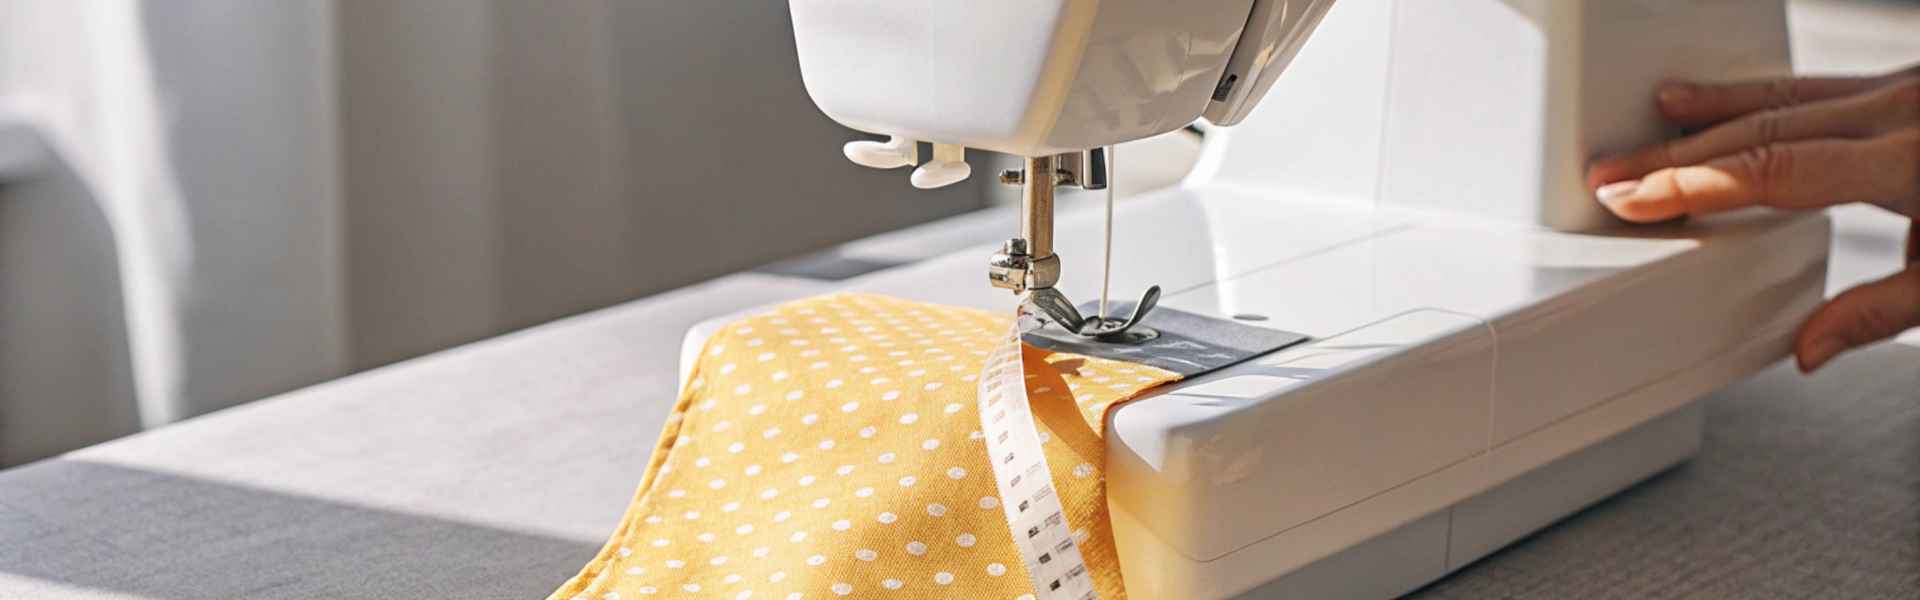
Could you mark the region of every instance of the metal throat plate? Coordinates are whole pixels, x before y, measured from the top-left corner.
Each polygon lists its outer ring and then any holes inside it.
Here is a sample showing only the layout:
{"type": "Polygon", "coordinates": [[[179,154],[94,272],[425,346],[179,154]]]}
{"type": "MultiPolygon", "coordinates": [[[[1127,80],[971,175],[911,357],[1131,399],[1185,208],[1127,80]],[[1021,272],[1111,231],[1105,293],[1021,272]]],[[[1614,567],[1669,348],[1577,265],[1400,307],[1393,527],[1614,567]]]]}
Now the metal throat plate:
{"type": "MultiPolygon", "coordinates": [[[[1082,336],[1053,325],[1025,334],[1024,342],[1040,348],[1143,364],[1177,373],[1189,378],[1242,362],[1308,340],[1308,336],[1292,332],[1255,326],[1231,320],[1209,317],[1161,306],[1148,313],[1137,326],[1152,328],[1159,335],[1129,342],[1105,342],[1082,336]]],[[[1109,304],[1109,314],[1126,314],[1133,310],[1133,301],[1109,304]]],[[[1082,304],[1079,308],[1083,314],[1093,314],[1098,305],[1082,304]]]]}

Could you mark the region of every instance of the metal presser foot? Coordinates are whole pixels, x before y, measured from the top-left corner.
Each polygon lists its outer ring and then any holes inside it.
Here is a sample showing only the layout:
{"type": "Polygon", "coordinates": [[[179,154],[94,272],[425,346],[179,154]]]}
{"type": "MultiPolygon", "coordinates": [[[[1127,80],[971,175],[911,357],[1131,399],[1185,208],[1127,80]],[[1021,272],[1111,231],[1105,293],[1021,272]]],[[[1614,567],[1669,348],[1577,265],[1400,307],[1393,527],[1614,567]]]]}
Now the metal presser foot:
{"type": "Polygon", "coordinates": [[[1010,239],[989,260],[988,276],[994,286],[1022,293],[1053,322],[1083,338],[1110,343],[1138,343],[1157,337],[1157,332],[1137,325],[1155,305],[1159,296],[1158,285],[1148,289],[1127,319],[1082,316],[1074,304],[1055,288],[1061,272],[1060,259],[1053,251],[1052,230],[1055,185],[1070,185],[1092,190],[1103,189],[1108,185],[1107,155],[1101,148],[1087,151],[1050,156],[1026,158],[1024,171],[1007,170],[1000,175],[1003,183],[1023,186],[1021,236],[1010,239]],[[1036,176],[1049,173],[1053,176],[1036,176]]]}

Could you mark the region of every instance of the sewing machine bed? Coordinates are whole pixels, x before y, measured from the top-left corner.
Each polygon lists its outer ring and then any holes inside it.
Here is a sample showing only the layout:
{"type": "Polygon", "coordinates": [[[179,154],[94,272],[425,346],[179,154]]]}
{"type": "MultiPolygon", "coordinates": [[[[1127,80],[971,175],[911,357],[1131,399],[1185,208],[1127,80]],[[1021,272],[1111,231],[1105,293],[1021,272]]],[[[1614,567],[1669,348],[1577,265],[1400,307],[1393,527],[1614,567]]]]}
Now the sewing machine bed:
{"type": "MultiPolygon", "coordinates": [[[[836,283],[758,274],[733,276],[386,367],[0,473],[0,598],[119,598],[138,599],[376,597],[538,598],[550,591],[592,556],[625,509],[655,433],[670,407],[683,333],[699,321],[761,305],[851,286],[883,288],[902,273],[938,268],[937,259],[836,283]]],[[[1911,477],[1920,471],[1920,414],[1911,403],[1920,383],[1920,348],[1889,344],[1852,355],[1816,378],[1803,379],[1783,363],[1715,394],[1704,405],[1707,433],[1695,459],[1549,527],[1414,594],[1422,598],[1549,597],[1912,597],[1920,587],[1915,567],[1920,561],[1920,490],[1911,477]]],[[[1003,212],[965,217],[913,233],[918,241],[968,229],[980,243],[1004,231],[1003,212]]],[[[1899,239],[1854,231],[1852,268],[1898,251],[1899,239]]],[[[1321,561],[1325,572],[1365,579],[1376,562],[1321,561]]]]}
{"type": "MultiPolygon", "coordinates": [[[[1116,218],[1123,229],[1151,227],[1154,243],[1118,244],[1114,287],[1123,294],[1155,282],[1169,290],[1161,304],[1219,318],[1257,313],[1255,324],[1318,338],[1260,358],[1159,389],[1113,413],[1108,440],[1109,502],[1130,590],[1149,598],[1389,597],[1412,590],[1693,454],[1699,443],[1702,413],[1693,401],[1784,356],[1794,329],[1822,296],[1829,232],[1825,215],[1740,214],[1665,227],[1576,235],[1437,214],[1303,201],[1299,196],[1201,185],[1156,192],[1124,207],[1116,218]]],[[[860,289],[1008,311],[1012,302],[1002,290],[950,287],[977,278],[980,252],[961,252],[861,283],[860,289]]],[[[1071,215],[1056,223],[1062,257],[1095,257],[1100,240],[1090,215],[1071,215]]],[[[1090,298],[1099,273],[1069,268],[1061,286],[1072,298],[1090,298]]],[[[690,364],[720,318],[694,328],[683,347],[683,369],[690,364]]]]}

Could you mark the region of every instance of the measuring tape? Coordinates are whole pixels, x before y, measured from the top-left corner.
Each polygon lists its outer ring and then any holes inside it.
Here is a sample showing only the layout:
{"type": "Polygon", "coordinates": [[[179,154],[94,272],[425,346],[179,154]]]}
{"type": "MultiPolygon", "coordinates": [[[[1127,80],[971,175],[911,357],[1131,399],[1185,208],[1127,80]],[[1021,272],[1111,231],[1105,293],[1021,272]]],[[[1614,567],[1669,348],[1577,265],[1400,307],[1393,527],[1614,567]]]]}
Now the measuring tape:
{"type": "Polygon", "coordinates": [[[1038,326],[1024,301],[1006,338],[989,355],[978,381],[978,411],[991,465],[1009,530],[1021,555],[1038,600],[1098,600],[1090,572],[1075,541],[1046,460],[1027,395],[1021,338],[1026,328],[1038,326]]]}

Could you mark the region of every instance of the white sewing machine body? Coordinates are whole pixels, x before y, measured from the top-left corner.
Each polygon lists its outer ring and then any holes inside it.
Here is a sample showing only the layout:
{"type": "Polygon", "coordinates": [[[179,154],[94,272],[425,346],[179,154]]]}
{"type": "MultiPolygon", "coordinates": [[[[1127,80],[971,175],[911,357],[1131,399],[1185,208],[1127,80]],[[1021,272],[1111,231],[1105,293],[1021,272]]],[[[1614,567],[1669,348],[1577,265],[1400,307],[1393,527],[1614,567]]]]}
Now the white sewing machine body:
{"type": "MultiPolygon", "coordinates": [[[[1257,325],[1308,334],[1311,341],[1156,390],[1112,413],[1107,436],[1109,500],[1128,590],[1136,598],[1384,598],[1406,593],[1691,456],[1700,443],[1704,395],[1784,357],[1797,324],[1822,299],[1829,233],[1825,215],[1747,212],[1654,227],[1627,227],[1599,212],[1579,177],[1594,152],[1619,150],[1667,135],[1648,99],[1656,81],[1674,76],[1726,79],[1785,74],[1788,69],[1784,7],[1779,0],[1707,0],[1684,3],[1531,0],[1347,1],[1334,7],[1256,112],[1238,128],[1210,130],[1200,167],[1180,186],[1136,197],[1118,207],[1113,288],[1124,293],[1157,284],[1168,290],[1161,305],[1219,318],[1258,315],[1257,325]]],[[[980,281],[981,249],[858,278],[850,288],[1009,312],[1015,298],[980,281]]],[[[1099,214],[1072,210],[1056,219],[1058,253],[1069,266],[1058,286],[1084,300],[1098,291],[1100,245],[1099,214]]],[[[718,321],[689,332],[688,363],[718,321]]]]}

